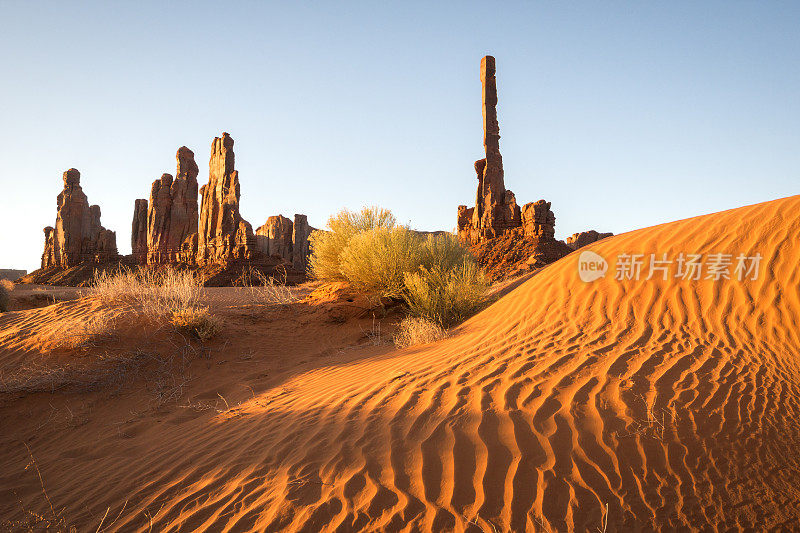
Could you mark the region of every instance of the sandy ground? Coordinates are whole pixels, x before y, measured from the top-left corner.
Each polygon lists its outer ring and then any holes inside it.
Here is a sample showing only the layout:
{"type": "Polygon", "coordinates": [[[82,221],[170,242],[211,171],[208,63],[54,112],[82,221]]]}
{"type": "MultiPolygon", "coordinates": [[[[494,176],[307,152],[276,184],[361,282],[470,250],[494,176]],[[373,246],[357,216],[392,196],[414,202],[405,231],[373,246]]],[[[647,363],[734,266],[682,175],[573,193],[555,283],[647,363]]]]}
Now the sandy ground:
{"type": "Polygon", "coordinates": [[[256,305],[222,291],[212,308],[225,319],[226,331],[211,343],[186,345],[171,332],[137,324],[124,309],[108,308],[89,298],[0,316],[0,377],[17,376],[32,363],[55,366],[85,361],[86,383],[66,371],[70,386],[55,391],[3,393],[0,408],[0,517],[18,521],[28,511],[59,514],[82,530],[135,531],[622,531],[793,530],[800,521],[800,294],[800,196],[616,235],[589,248],[610,260],[622,253],[763,255],[757,280],[614,280],[614,272],[589,284],[578,279],[578,254],[572,254],[534,275],[438,343],[399,350],[384,342],[397,318],[381,318],[381,340],[364,308],[343,298],[286,305],[256,305]],[[115,312],[125,322],[116,338],[103,341],[87,353],[41,353],[42,340],[68,318],[115,312]],[[150,357],[140,369],[126,373],[103,362],[135,349],[150,357]],[[122,379],[100,379],[111,367],[122,379]]]}

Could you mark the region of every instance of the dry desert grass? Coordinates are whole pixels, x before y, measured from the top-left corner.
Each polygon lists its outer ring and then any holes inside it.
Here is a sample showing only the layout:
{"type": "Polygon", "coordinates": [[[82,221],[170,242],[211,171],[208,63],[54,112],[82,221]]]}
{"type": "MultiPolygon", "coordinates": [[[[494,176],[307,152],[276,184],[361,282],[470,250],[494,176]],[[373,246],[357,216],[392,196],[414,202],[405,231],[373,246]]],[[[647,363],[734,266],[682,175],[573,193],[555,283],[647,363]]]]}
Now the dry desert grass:
{"type": "Polygon", "coordinates": [[[448,333],[437,323],[421,317],[407,317],[400,322],[398,330],[394,338],[394,342],[397,347],[401,348],[434,342],[444,339],[448,333]]]}

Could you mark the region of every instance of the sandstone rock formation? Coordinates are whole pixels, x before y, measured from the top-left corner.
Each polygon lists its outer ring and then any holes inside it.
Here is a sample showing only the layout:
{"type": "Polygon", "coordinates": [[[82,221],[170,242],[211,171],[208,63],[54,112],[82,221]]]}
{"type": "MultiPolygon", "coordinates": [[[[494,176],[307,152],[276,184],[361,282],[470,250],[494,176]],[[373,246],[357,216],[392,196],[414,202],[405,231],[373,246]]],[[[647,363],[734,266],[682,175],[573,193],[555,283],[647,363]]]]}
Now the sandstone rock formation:
{"type": "Polygon", "coordinates": [[[100,226],[100,207],[89,205],[80,187],[78,170],[71,169],[64,174],[64,191],[58,196],[58,215],[55,227],[45,227],[45,248],[42,258],[42,269],[26,277],[30,282],[43,283],[89,284],[95,271],[153,263],[183,264],[196,270],[208,286],[230,285],[254,268],[270,278],[289,283],[297,283],[304,279],[309,249],[308,239],[312,229],[304,215],[296,214],[293,221],[280,215],[269,218],[256,235],[239,210],[240,190],[237,172],[234,167],[233,139],[226,133],[212,142],[208,183],[199,191],[202,201],[198,210],[198,168],[191,150],[183,146],[176,153],[177,169],[175,176],[164,174],[152,184],[149,199],[136,199],[131,227],[131,256],[120,257],[117,253],[115,234],[100,226]]]}
{"type": "Polygon", "coordinates": [[[197,263],[201,265],[214,263],[219,264],[227,264],[235,260],[250,259],[256,249],[255,238],[251,225],[241,217],[239,210],[240,190],[238,174],[234,167],[233,139],[226,133],[220,138],[215,138],[212,144],[211,156],[209,166],[209,182],[200,189],[201,199],[197,249],[197,263]]]}
{"type": "Polygon", "coordinates": [[[309,253],[309,237],[314,228],[308,224],[306,215],[300,214],[294,214],[294,221],[281,215],[270,216],[264,224],[256,230],[255,234],[258,251],[263,254],[280,260],[291,265],[291,267],[300,273],[306,273],[309,253]]]}
{"type": "Polygon", "coordinates": [[[47,226],[44,230],[45,236],[45,247],[42,259],[42,268],[55,266],[67,268],[82,262],[102,262],[117,257],[116,237],[115,233],[103,227],[100,222],[101,213],[99,205],[90,205],[80,185],[80,172],[73,168],[63,173],[64,187],[57,199],[57,214],[55,228],[47,226]]]}
{"type": "Polygon", "coordinates": [[[293,240],[293,222],[288,218],[281,215],[277,215],[268,217],[264,225],[258,228],[255,233],[258,250],[265,255],[276,257],[288,262],[292,262],[293,240]]]}
{"type": "Polygon", "coordinates": [[[469,209],[465,206],[459,206],[458,226],[462,239],[471,242],[477,242],[483,239],[497,237],[507,229],[515,228],[521,226],[521,212],[512,191],[505,189],[503,165],[499,147],[499,126],[497,118],[497,96],[495,59],[491,56],[486,56],[481,60],[482,104],[485,158],[476,161],[474,166],[476,171],[478,182],[475,207],[469,209]]]}
{"type": "Polygon", "coordinates": [[[10,269],[0,269],[0,280],[7,280],[14,281],[26,275],[28,270],[10,269]]]}
{"type": "Polygon", "coordinates": [[[309,236],[314,229],[308,224],[306,215],[300,214],[295,214],[294,219],[292,238],[293,251],[292,252],[292,261],[294,269],[304,274],[307,272],[308,262],[308,257],[310,253],[309,242],[309,236]]]}
{"type": "Polygon", "coordinates": [[[144,199],[136,199],[132,224],[131,243],[132,254],[138,262],[145,263],[147,259],[147,231],[148,209],[148,200],[144,199]]]}
{"type": "Polygon", "coordinates": [[[519,207],[512,191],[505,189],[502,157],[499,150],[499,128],[496,109],[497,97],[495,60],[492,56],[485,56],[481,61],[482,103],[485,158],[475,162],[478,183],[475,207],[469,208],[463,205],[458,207],[457,227],[460,239],[468,244],[476,244],[486,239],[496,238],[510,231],[529,237],[534,237],[549,241],[554,239],[555,216],[550,209],[550,203],[542,200],[519,207]]]}
{"type": "Polygon", "coordinates": [[[536,202],[526,204],[522,210],[522,220],[523,234],[527,236],[534,236],[550,240],[554,239],[555,232],[554,228],[555,224],[555,216],[551,209],[551,203],[544,200],[540,200],[536,202]]]}
{"type": "Polygon", "coordinates": [[[166,173],[152,183],[149,200],[136,200],[132,230],[132,251],[140,262],[149,264],[181,261],[184,241],[198,230],[198,185],[197,181],[198,167],[194,160],[194,153],[185,146],[176,151],[177,173],[175,178],[170,174],[166,173]],[[141,222],[144,211],[144,224],[141,222]]]}
{"type": "Polygon", "coordinates": [[[613,236],[613,233],[600,233],[594,230],[590,230],[584,232],[576,233],[566,239],[566,245],[575,250],[593,243],[608,237],[613,236]]]}
{"type": "Polygon", "coordinates": [[[197,203],[198,188],[197,179],[198,171],[193,152],[184,146],[177,151],[177,173],[175,179],[169,174],[164,174],[152,184],[149,200],[136,200],[132,228],[132,253],[140,263],[179,263],[203,267],[213,265],[227,267],[236,262],[247,261],[266,269],[282,264],[286,267],[295,269],[293,280],[304,273],[309,251],[308,238],[312,229],[308,225],[305,215],[295,215],[295,222],[280,215],[271,217],[254,233],[250,224],[241,217],[239,209],[240,189],[233,151],[234,140],[226,133],[213,140],[209,165],[209,182],[200,189],[201,203],[199,211],[197,203]]]}

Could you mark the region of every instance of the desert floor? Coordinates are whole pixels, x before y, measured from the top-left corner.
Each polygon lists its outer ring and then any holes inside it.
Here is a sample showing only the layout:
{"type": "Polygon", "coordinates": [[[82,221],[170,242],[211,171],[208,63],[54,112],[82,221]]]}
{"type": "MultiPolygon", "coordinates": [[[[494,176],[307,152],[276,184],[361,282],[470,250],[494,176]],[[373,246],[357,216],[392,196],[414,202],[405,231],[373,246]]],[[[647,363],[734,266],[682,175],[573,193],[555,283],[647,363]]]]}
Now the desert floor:
{"type": "MultiPolygon", "coordinates": [[[[589,248],[608,259],[624,253],[762,254],[761,274],[757,280],[614,280],[614,273],[588,284],[578,278],[576,252],[528,278],[440,342],[398,350],[388,342],[399,315],[376,316],[367,302],[342,290],[295,288],[299,301],[287,304],[252,302],[245,289],[208,289],[209,306],[224,320],[224,332],[207,343],[188,340],[165,328],[139,322],[133,309],[85,297],[0,315],[0,519],[17,522],[34,512],[86,530],[130,531],[590,531],[793,530],[800,520],[800,196],[784,199],[630,232],[597,243],[589,248]],[[69,325],[99,314],[117,317],[117,332],[80,349],[52,349],[69,325]]],[[[56,299],[76,296],[60,288],[56,299]]]]}

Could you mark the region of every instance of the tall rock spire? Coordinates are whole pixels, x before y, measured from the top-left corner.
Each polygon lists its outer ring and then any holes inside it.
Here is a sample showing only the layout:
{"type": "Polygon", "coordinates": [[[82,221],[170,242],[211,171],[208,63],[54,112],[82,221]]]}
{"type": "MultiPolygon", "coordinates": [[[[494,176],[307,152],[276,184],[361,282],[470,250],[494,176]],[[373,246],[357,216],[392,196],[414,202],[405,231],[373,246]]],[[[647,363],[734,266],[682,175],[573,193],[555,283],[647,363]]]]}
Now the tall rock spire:
{"type": "Polygon", "coordinates": [[[251,225],[241,217],[239,209],[240,191],[238,173],[234,167],[233,139],[226,132],[221,137],[217,137],[213,140],[209,168],[209,182],[199,190],[202,197],[199,222],[197,262],[201,264],[216,263],[226,264],[235,259],[249,259],[255,248],[255,238],[251,225]]]}
{"type": "Polygon", "coordinates": [[[500,137],[497,110],[498,103],[495,59],[491,56],[486,56],[481,59],[480,74],[482,90],[483,140],[485,157],[475,162],[475,169],[478,181],[475,207],[459,206],[457,222],[459,236],[462,241],[473,244],[488,239],[498,237],[509,231],[515,231],[525,236],[540,238],[549,241],[553,241],[555,218],[548,203],[543,200],[525,205],[522,209],[517,204],[513,191],[505,189],[503,164],[499,146],[500,137]]]}

